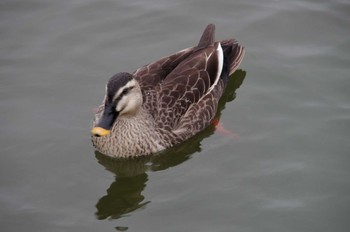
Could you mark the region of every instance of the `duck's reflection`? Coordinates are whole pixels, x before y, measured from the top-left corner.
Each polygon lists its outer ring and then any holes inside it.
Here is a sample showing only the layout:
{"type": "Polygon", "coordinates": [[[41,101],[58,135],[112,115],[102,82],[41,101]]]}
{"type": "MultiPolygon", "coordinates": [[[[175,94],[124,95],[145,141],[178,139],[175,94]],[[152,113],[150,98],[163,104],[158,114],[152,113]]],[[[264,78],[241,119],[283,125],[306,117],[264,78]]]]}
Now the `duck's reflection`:
{"type": "Polygon", "coordinates": [[[150,202],[143,202],[144,196],[141,194],[146,185],[147,180],[148,178],[146,173],[145,173],[130,177],[118,177],[111,185],[107,191],[107,195],[103,196],[98,202],[96,206],[97,210],[96,215],[98,219],[104,219],[108,218],[115,219],[134,211],[144,206],[150,202]]]}
{"type": "MultiPolygon", "coordinates": [[[[96,157],[100,164],[116,175],[115,180],[107,190],[107,195],[100,198],[96,205],[97,210],[96,217],[101,220],[106,218],[115,219],[125,216],[138,209],[143,208],[149,203],[142,194],[142,192],[146,186],[148,179],[147,172],[151,172],[163,170],[180,164],[191,158],[191,155],[201,150],[201,141],[207,137],[214,133],[215,127],[211,125],[203,131],[180,145],[170,149],[160,154],[147,157],[143,157],[131,159],[115,159],[105,156],[99,152],[95,152],[96,157]]],[[[246,72],[241,70],[237,70],[230,79],[227,87],[219,103],[216,119],[220,119],[221,111],[225,108],[225,104],[235,99],[236,95],[235,91],[239,88],[245,78],[246,72]]]]}

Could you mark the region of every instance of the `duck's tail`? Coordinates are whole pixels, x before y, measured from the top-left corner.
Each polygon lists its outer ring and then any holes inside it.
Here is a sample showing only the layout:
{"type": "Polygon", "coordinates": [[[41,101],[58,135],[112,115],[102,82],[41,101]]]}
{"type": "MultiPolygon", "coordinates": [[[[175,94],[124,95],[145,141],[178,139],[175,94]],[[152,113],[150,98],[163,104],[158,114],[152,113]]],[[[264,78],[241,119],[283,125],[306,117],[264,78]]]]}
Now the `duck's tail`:
{"type": "Polygon", "coordinates": [[[198,44],[196,48],[196,50],[201,50],[199,49],[205,48],[214,43],[215,41],[215,25],[213,24],[209,24],[205,29],[198,44]]]}
{"type": "MultiPolygon", "coordinates": [[[[224,60],[223,65],[223,69],[221,74],[221,78],[227,83],[228,77],[232,75],[236,70],[241,62],[244,56],[244,47],[239,44],[235,39],[230,39],[226,40],[219,41],[223,50],[224,60]]],[[[215,43],[215,24],[208,24],[203,33],[197,46],[193,51],[197,51],[207,47],[215,43]]]]}
{"type": "MultiPolygon", "coordinates": [[[[230,77],[234,72],[238,67],[242,60],[244,56],[244,47],[239,44],[235,39],[230,39],[226,40],[220,41],[220,43],[223,49],[225,62],[229,68],[228,72],[230,77]]],[[[209,24],[205,29],[197,46],[194,50],[199,50],[207,47],[215,42],[215,25],[213,24],[209,24]]]]}
{"type": "Polygon", "coordinates": [[[224,54],[224,59],[228,69],[229,75],[230,76],[235,72],[242,60],[245,54],[244,47],[238,43],[235,39],[228,39],[230,40],[226,40],[220,41],[224,54]]]}

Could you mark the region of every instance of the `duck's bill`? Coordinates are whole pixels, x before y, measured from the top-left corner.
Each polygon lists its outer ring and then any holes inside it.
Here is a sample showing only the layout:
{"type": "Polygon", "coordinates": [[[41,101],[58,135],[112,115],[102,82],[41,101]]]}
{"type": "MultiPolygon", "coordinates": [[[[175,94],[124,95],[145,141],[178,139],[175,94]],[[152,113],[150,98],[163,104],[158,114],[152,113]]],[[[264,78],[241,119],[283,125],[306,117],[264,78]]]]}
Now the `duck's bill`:
{"type": "Polygon", "coordinates": [[[118,114],[115,110],[115,106],[111,104],[107,105],[106,104],[102,117],[96,125],[91,131],[92,135],[95,136],[100,137],[105,136],[110,134],[112,127],[115,121],[118,116],[118,114]]]}
{"type": "Polygon", "coordinates": [[[91,131],[92,135],[99,137],[105,136],[109,134],[110,134],[110,130],[105,129],[101,127],[94,127],[91,131]]]}

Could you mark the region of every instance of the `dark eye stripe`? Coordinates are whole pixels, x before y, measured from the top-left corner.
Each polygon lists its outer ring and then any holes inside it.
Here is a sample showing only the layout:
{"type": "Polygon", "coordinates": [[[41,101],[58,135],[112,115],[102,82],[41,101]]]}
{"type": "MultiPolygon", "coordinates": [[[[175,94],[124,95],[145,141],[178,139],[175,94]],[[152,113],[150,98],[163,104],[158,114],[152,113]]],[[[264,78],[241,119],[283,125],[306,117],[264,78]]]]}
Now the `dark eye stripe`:
{"type": "Polygon", "coordinates": [[[133,87],[129,87],[127,88],[126,88],[122,91],[121,95],[124,95],[128,93],[132,88],[135,88],[133,87]]]}
{"type": "Polygon", "coordinates": [[[133,86],[131,87],[125,88],[121,93],[115,100],[117,102],[125,95],[132,89],[135,87],[133,86]]]}

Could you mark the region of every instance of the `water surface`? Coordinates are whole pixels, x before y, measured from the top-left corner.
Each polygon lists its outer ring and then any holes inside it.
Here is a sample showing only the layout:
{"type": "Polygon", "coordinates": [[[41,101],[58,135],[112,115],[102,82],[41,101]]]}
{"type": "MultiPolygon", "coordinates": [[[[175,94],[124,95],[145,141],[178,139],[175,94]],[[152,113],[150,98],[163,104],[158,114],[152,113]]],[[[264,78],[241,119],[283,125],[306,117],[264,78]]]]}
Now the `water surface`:
{"type": "Polygon", "coordinates": [[[0,4],[0,108],[1,112],[0,219],[2,231],[242,231],[349,231],[350,225],[347,218],[350,213],[350,144],[349,62],[350,58],[350,3],[344,0],[322,1],[263,0],[175,1],[138,1],[86,0],[64,1],[43,0],[23,1],[4,0],[0,4]],[[113,161],[94,151],[91,145],[89,131],[93,110],[103,99],[105,82],[116,72],[125,71],[131,72],[140,66],[197,43],[204,27],[209,23],[217,24],[217,39],[236,38],[246,47],[246,55],[241,67],[245,74],[244,81],[236,91],[235,99],[227,103],[221,114],[221,124],[235,136],[229,136],[210,128],[183,145],[158,156],[130,161],[113,161]]]}

